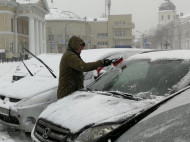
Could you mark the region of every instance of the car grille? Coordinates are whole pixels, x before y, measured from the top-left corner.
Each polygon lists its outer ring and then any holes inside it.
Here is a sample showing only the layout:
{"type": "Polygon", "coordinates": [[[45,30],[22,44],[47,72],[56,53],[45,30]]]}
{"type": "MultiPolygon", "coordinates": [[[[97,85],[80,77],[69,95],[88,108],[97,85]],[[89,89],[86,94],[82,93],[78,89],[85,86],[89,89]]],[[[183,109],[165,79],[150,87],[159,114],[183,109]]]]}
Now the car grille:
{"type": "MultiPolygon", "coordinates": [[[[9,101],[14,103],[15,101],[15,103],[21,101],[21,99],[13,98],[9,98],[9,101]]],[[[0,95],[0,99],[3,100],[5,100],[6,97],[2,95],[0,95]]]]}
{"type": "Polygon", "coordinates": [[[34,135],[36,138],[42,142],[65,142],[67,141],[67,137],[70,133],[71,132],[67,129],[66,129],[54,124],[43,119],[39,119],[37,123],[35,128],[34,135]]]}
{"type": "Polygon", "coordinates": [[[19,125],[19,122],[17,118],[12,116],[8,116],[6,115],[0,114],[0,120],[1,120],[8,123],[15,124],[19,125]]]}

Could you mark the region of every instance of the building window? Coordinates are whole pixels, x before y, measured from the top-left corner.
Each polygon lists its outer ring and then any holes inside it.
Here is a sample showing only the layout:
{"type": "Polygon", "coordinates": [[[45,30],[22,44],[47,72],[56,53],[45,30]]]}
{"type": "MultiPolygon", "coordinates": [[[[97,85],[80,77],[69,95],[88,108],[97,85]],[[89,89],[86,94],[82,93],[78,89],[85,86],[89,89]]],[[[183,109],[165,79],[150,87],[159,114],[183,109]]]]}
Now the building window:
{"type": "Polygon", "coordinates": [[[116,21],[115,24],[117,26],[121,26],[126,25],[125,21],[116,21]]]}
{"type": "Polygon", "coordinates": [[[22,22],[22,34],[24,34],[24,22],[22,22]]]}
{"type": "Polygon", "coordinates": [[[26,25],[26,33],[28,36],[29,31],[28,33],[29,26],[28,28],[28,22],[26,25]]]}
{"type": "Polygon", "coordinates": [[[168,21],[170,19],[170,15],[168,15],[168,21]]]}
{"type": "Polygon", "coordinates": [[[62,44],[58,44],[58,51],[59,53],[63,53],[63,45],[62,44]]]}
{"type": "Polygon", "coordinates": [[[99,38],[104,38],[108,37],[108,33],[98,33],[97,36],[99,38]]]}
{"type": "Polygon", "coordinates": [[[54,41],[54,35],[48,35],[48,40],[50,41],[54,41]]]}
{"type": "Polygon", "coordinates": [[[115,36],[117,37],[122,36],[126,36],[126,32],[124,31],[115,31],[115,36]]]}
{"type": "Polygon", "coordinates": [[[14,21],[12,17],[11,20],[11,32],[14,32],[14,21]]]}
{"type": "Polygon", "coordinates": [[[115,45],[118,46],[126,46],[127,45],[127,41],[125,40],[117,40],[116,42],[115,40],[115,45]]]}
{"type": "Polygon", "coordinates": [[[17,33],[21,32],[19,30],[19,21],[17,21],[17,33]]]}
{"type": "Polygon", "coordinates": [[[108,44],[109,43],[105,41],[101,41],[96,44],[99,46],[107,46],[108,44]]]}
{"type": "Polygon", "coordinates": [[[66,40],[65,38],[66,42],[70,39],[70,36],[68,35],[66,35],[66,40]]]}
{"type": "Polygon", "coordinates": [[[92,49],[96,49],[97,47],[97,45],[92,45],[92,49]]]}
{"type": "Polygon", "coordinates": [[[62,35],[58,35],[58,42],[61,43],[62,43],[62,35]]]}
{"type": "Polygon", "coordinates": [[[13,41],[12,43],[11,41],[9,50],[12,54],[13,53],[14,45],[13,41]]]}
{"type": "Polygon", "coordinates": [[[162,16],[162,22],[164,20],[164,16],[162,16]]]}

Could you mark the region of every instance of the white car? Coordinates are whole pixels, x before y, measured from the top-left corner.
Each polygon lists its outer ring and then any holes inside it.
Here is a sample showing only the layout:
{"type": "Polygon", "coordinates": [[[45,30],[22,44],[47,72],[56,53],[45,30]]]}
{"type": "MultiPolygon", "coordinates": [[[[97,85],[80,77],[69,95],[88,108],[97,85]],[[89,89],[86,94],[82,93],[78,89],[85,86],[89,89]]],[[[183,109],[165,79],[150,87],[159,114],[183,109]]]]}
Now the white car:
{"type": "Polygon", "coordinates": [[[43,111],[39,117],[35,127],[33,130],[32,135],[33,140],[37,142],[41,141],[45,142],[50,141],[61,141],[65,142],[69,141],[80,142],[91,142],[103,136],[117,128],[125,122],[126,122],[140,113],[161,101],[167,97],[186,87],[190,84],[190,50],[175,50],[173,51],[155,51],[147,53],[138,54],[128,58],[126,62],[119,67],[112,68],[91,84],[84,89],[76,92],[51,104],[43,111]]]}
{"type": "MultiPolygon", "coordinates": [[[[57,78],[54,78],[49,71],[45,68],[43,64],[36,62],[34,58],[28,61],[24,61],[33,74],[31,77],[25,68],[25,71],[22,66],[19,73],[19,71],[16,72],[25,76],[21,79],[5,87],[0,89],[0,123],[7,126],[22,130],[26,132],[31,132],[32,129],[38,117],[43,110],[49,104],[56,101],[59,71],[59,65],[62,54],[43,54],[38,57],[43,60],[54,72],[53,72],[57,78]]],[[[84,60],[84,61],[89,62],[94,61],[108,57],[112,58],[120,56],[129,56],[147,50],[137,49],[94,49],[90,50],[86,50],[82,51],[81,56],[84,60]]],[[[91,75],[87,76],[85,82],[86,84],[91,83],[94,79],[92,72],[91,75]]]]}

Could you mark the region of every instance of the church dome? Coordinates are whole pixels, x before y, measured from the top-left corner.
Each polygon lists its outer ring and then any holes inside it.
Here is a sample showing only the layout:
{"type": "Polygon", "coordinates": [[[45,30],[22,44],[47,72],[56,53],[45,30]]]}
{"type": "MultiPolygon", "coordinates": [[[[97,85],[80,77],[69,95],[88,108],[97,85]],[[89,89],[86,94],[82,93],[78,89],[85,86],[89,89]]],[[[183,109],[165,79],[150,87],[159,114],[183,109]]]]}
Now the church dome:
{"type": "Polygon", "coordinates": [[[159,11],[170,10],[176,10],[176,6],[169,0],[164,0],[167,2],[162,3],[160,7],[159,6],[159,11]]]}

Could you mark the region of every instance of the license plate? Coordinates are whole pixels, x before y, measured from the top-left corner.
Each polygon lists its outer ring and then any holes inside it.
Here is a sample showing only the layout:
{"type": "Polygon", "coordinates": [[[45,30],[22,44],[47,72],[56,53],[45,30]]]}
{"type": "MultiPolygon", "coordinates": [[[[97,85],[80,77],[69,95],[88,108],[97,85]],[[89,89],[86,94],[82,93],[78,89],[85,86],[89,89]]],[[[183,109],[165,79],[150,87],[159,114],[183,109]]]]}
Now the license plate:
{"type": "Polygon", "coordinates": [[[7,115],[9,115],[9,109],[3,108],[0,107],[0,114],[7,115]]]}

